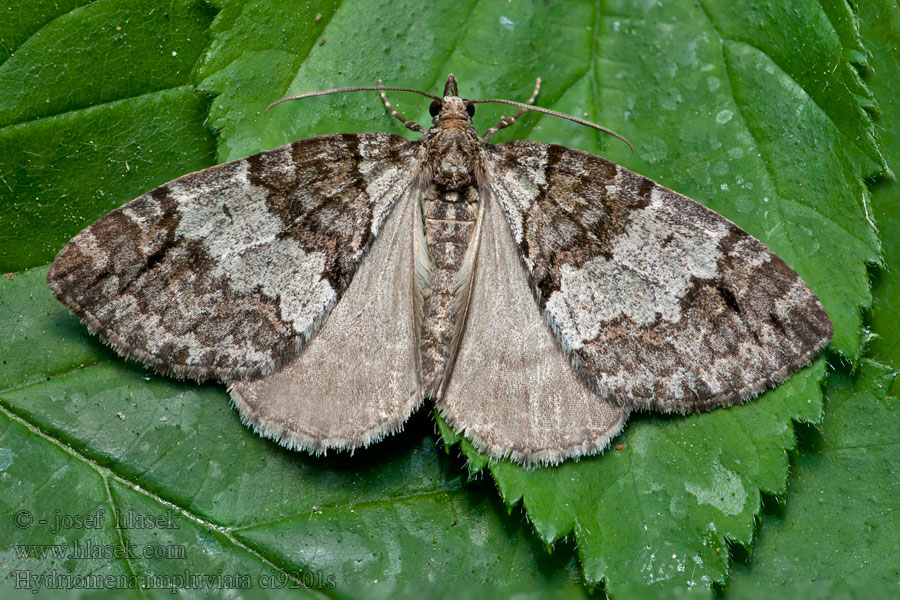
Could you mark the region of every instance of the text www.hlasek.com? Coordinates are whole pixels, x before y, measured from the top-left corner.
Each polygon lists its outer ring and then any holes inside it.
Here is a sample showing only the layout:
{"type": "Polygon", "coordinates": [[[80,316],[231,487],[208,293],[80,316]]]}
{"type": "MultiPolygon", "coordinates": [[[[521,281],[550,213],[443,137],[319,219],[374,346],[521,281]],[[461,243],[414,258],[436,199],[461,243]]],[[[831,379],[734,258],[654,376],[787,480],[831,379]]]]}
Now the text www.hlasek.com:
{"type": "Polygon", "coordinates": [[[153,544],[139,545],[131,543],[109,544],[99,544],[89,539],[82,541],[76,541],[71,544],[13,544],[15,555],[21,559],[45,559],[50,558],[60,560],[71,559],[78,560],[101,559],[186,559],[186,547],[181,544],[153,544]]]}

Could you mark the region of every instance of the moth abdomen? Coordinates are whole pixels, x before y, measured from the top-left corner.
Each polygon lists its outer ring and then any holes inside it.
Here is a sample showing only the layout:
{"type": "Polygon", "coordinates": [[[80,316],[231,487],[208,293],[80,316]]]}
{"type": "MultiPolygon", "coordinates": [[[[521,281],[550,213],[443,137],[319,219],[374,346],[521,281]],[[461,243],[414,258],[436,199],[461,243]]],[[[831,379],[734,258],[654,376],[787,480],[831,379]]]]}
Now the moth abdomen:
{"type": "Polygon", "coordinates": [[[478,205],[478,190],[471,186],[463,190],[441,191],[435,186],[427,191],[421,205],[423,220],[425,244],[430,274],[427,285],[422,289],[423,305],[420,336],[420,351],[425,394],[436,398],[444,381],[449,377],[464,313],[461,309],[460,294],[466,295],[470,277],[465,268],[467,253],[476,225],[478,205]]]}

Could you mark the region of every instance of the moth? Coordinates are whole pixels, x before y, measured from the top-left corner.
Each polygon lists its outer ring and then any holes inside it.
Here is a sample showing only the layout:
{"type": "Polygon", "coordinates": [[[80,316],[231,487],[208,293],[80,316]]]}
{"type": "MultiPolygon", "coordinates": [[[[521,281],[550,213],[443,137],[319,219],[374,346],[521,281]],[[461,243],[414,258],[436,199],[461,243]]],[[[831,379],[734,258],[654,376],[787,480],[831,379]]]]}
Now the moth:
{"type": "Polygon", "coordinates": [[[422,137],[414,142],[386,133],[329,135],[307,139],[180,177],[118,208],[83,230],[60,251],[46,278],[56,297],[116,351],[174,377],[223,381],[244,422],[286,447],[314,452],[364,447],[396,431],[429,396],[450,425],[489,455],[533,466],[602,452],[634,409],[686,414],[744,401],[784,380],[822,350],[834,332],[827,314],[807,284],[779,257],[738,226],[696,202],[601,157],[562,146],[525,140],[491,144],[488,139],[529,109],[556,115],[620,136],[600,126],[532,105],[541,82],[528,102],[462,99],[451,74],[440,97],[416,90],[379,85],[312,92],[284,100],[359,90],[379,90],[389,112],[422,137]],[[431,129],[403,118],[388,101],[384,91],[410,91],[430,99],[431,129]],[[477,103],[501,102],[521,109],[479,136],[471,122],[477,103]]]}

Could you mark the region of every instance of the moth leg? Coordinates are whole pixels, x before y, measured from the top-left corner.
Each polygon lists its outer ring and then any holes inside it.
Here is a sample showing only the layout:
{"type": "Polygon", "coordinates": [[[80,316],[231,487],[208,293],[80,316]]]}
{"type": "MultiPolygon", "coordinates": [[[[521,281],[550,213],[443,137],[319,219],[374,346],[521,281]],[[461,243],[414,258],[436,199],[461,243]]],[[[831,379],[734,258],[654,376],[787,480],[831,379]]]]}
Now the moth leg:
{"type": "MultiPolygon", "coordinates": [[[[526,109],[522,109],[510,117],[505,117],[493,127],[487,130],[482,138],[486,141],[498,131],[511,125],[523,114],[528,111],[526,109]]],[[[526,103],[529,105],[533,105],[539,92],[541,80],[538,76],[533,93],[526,103]]]]}
{"type": "MultiPolygon", "coordinates": [[[[413,121],[407,119],[397,112],[388,100],[384,91],[380,91],[380,95],[385,105],[392,115],[402,122],[408,129],[421,133],[426,133],[425,128],[413,121]]],[[[378,80],[378,85],[382,87],[383,83],[381,79],[378,80]]]]}

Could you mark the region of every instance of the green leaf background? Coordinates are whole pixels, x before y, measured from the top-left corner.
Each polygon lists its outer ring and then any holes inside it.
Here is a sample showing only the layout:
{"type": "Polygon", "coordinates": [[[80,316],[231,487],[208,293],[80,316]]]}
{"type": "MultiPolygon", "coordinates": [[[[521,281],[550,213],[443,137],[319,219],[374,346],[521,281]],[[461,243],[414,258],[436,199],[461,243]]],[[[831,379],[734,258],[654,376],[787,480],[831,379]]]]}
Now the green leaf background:
{"type": "MultiPolygon", "coordinates": [[[[714,0],[658,2],[398,2],[353,0],[284,5],[251,0],[147,2],[14,2],[0,10],[0,273],[0,423],[0,560],[4,594],[41,575],[134,577],[150,586],[190,573],[249,576],[253,593],[361,598],[413,595],[424,586],[440,597],[492,592],[580,597],[597,588],[616,598],[690,590],[692,596],[758,597],[761,588],[820,598],[874,584],[879,592],[900,580],[892,549],[900,529],[896,514],[899,404],[891,387],[900,358],[898,314],[900,247],[896,157],[900,155],[895,90],[900,89],[900,10],[885,0],[851,6],[839,0],[786,3],[714,0]],[[496,138],[543,140],[599,153],[707,204],[763,240],[806,279],[824,302],[837,330],[826,356],[748,405],[684,418],[636,417],[605,455],[530,472],[508,463],[490,463],[423,409],[400,434],[361,452],[318,458],[286,451],[242,426],[222,387],[175,382],[113,355],[54,300],[44,282],[46,266],[69,238],[104,213],[154,186],[191,171],[309,136],[335,132],[384,131],[415,137],[389,116],[374,93],[333,96],[283,105],[264,114],[265,105],[286,94],[377,81],[439,92],[448,71],[458,76],[463,96],[525,99],[539,75],[544,81],[538,104],[603,123],[628,137],[637,151],[568,122],[528,115],[496,138]],[[23,558],[21,544],[89,544],[183,551],[184,557],[23,558]],[[113,511],[170,516],[178,528],[120,529],[112,522],[113,511]],[[100,514],[99,527],[51,528],[54,516],[100,514]],[[23,527],[11,515],[24,512],[50,522],[23,527]]],[[[427,102],[397,93],[391,99],[403,114],[427,124],[427,102]]],[[[482,104],[475,123],[483,131],[505,112],[482,104]]],[[[179,586],[184,595],[204,597],[211,591],[179,586]]],[[[130,591],[135,595],[170,594],[163,588],[130,591]]]]}

